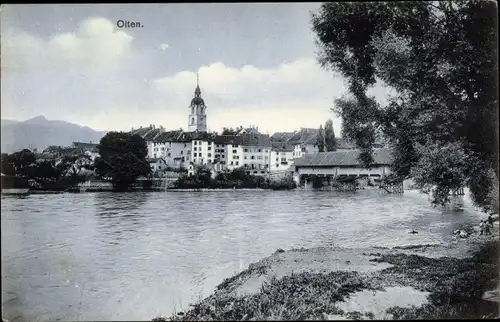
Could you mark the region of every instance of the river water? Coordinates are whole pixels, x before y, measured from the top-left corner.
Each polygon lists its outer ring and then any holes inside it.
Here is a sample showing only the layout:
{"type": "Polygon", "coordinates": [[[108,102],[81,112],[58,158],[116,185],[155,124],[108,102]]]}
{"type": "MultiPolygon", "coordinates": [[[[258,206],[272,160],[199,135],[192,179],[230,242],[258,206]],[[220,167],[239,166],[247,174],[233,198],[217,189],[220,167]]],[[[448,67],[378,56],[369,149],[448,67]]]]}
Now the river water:
{"type": "Polygon", "coordinates": [[[402,195],[382,194],[374,189],[350,193],[295,191],[278,192],[268,191],[116,193],[33,195],[25,197],[3,197],[1,211],[2,237],[2,297],[4,317],[12,321],[81,320],[150,320],[158,315],[169,316],[172,312],[187,309],[189,304],[209,295],[219,283],[280,248],[330,246],[357,248],[377,246],[386,247],[449,243],[453,237],[451,232],[476,222],[480,214],[466,198],[455,205],[462,210],[432,208],[425,196],[409,190],[402,195]],[[409,229],[416,229],[419,234],[408,234],[409,229]]]}

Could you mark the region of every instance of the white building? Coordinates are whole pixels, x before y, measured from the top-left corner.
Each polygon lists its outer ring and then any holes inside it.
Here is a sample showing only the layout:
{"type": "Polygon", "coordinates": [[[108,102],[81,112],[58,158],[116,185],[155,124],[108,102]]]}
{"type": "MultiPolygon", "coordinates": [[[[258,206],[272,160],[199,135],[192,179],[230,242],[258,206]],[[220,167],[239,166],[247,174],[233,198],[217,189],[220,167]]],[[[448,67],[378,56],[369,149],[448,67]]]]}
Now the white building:
{"type": "Polygon", "coordinates": [[[73,142],[73,143],[72,147],[80,153],[82,153],[90,157],[91,162],[93,163],[97,157],[99,157],[98,149],[97,148],[98,144],[90,142],[91,143],[77,142],[73,142]]]}
{"type": "Polygon", "coordinates": [[[294,146],[290,144],[284,143],[273,143],[272,146],[270,158],[270,171],[273,172],[281,171],[285,171],[289,170],[295,159],[294,155],[295,151],[294,146]]]}
{"type": "Polygon", "coordinates": [[[301,128],[299,131],[289,132],[277,132],[271,136],[271,141],[273,145],[273,150],[271,154],[271,171],[284,171],[289,170],[290,165],[297,159],[305,155],[317,153],[319,150],[317,142],[319,131],[318,129],[301,128]]]}
{"type": "Polygon", "coordinates": [[[243,134],[240,136],[241,140],[241,148],[242,152],[243,166],[247,171],[248,174],[257,175],[265,175],[270,171],[271,155],[271,149],[272,147],[269,135],[255,134],[243,134]]]}

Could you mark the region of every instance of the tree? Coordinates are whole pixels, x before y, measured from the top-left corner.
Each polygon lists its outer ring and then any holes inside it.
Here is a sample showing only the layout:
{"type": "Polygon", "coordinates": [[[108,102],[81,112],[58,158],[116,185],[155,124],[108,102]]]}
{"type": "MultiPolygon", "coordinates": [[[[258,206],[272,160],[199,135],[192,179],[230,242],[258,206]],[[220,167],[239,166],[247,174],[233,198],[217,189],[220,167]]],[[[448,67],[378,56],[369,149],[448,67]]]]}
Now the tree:
{"type": "Polygon", "coordinates": [[[494,186],[491,180],[490,169],[498,176],[498,136],[497,132],[498,106],[497,74],[498,70],[496,31],[496,3],[489,1],[470,0],[439,2],[388,2],[324,3],[317,14],[313,14],[312,23],[319,47],[318,60],[322,66],[341,73],[348,81],[350,94],[336,100],[334,110],[343,119],[343,131],[362,150],[361,159],[369,165],[375,136],[380,131],[392,142],[395,151],[393,167],[400,179],[415,175],[423,188],[431,184],[434,202],[445,204],[449,190],[460,184],[468,185],[476,204],[487,207],[489,192],[494,186]],[[384,106],[366,93],[379,80],[397,92],[384,106]],[[468,161],[456,171],[448,168],[460,164],[456,156],[468,161]],[[436,163],[443,167],[436,172],[436,163]]]}
{"type": "Polygon", "coordinates": [[[15,172],[15,168],[9,157],[9,154],[5,153],[2,153],[1,156],[1,173],[8,175],[14,176],[16,174],[15,172]]]}
{"type": "Polygon", "coordinates": [[[334,132],[333,125],[333,121],[330,119],[326,121],[324,131],[325,144],[325,148],[326,152],[335,151],[336,147],[335,133],[334,132]]]}
{"type": "Polygon", "coordinates": [[[325,150],[325,137],[324,130],[322,125],[320,125],[318,134],[316,144],[318,147],[318,151],[320,152],[324,152],[325,150]]]}
{"type": "Polygon", "coordinates": [[[234,130],[231,126],[231,128],[224,127],[222,133],[222,135],[235,135],[237,131],[238,130],[234,130]]]}
{"type": "Polygon", "coordinates": [[[94,166],[89,155],[83,153],[78,155],[67,155],[63,157],[60,163],[60,168],[64,174],[68,174],[75,182],[81,179],[83,174],[84,170],[93,170],[94,166]]]}
{"type": "Polygon", "coordinates": [[[8,155],[2,154],[2,170],[5,166],[6,171],[10,172],[10,174],[20,176],[28,176],[31,172],[30,168],[33,167],[36,161],[36,158],[34,153],[27,149],[22,150],[8,155]]]}
{"type": "Polygon", "coordinates": [[[95,160],[94,166],[97,174],[102,177],[110,177],[115,188],[121,190],[127,190],[140,176],[149,176],[151,170],[149,165],[146,161],[146,157],[148,152],[146,143],[143,138],[136,134],[133,135],[129,133],[119,132],[108,132],[100,141],[98,148],[100,157],[95,160]]]}

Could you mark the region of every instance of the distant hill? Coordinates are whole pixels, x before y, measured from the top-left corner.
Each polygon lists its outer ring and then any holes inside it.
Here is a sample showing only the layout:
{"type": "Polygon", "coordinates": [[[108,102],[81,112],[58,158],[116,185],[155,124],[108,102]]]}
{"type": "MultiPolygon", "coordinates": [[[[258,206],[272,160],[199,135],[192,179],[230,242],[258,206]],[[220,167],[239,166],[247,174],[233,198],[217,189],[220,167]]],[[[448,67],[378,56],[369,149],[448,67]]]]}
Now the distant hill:
{"type": "Polygon", "coordinates": [[[25,148],[32,150],[36,148],[41,151],[50,145],[65,146],[69,146],[75,141],[97,143],[108,131],[98,131],[67,122],[55,120],[48,120],[44,116],[39,116],[25,121],[1,120],[1,153],[10,153],[21,150],[25,148]]]}

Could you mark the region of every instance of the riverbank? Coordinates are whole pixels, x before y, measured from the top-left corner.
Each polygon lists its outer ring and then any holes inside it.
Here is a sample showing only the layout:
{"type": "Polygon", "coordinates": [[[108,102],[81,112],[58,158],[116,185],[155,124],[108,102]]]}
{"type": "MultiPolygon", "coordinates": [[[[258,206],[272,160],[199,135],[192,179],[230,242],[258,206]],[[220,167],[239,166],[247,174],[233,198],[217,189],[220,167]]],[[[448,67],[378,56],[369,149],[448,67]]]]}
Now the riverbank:
{"type": "Polygon", "coordinates": [[[358,249],[326,248],[279,250],[270,256],[254,264],[237,275],[223,281],[211,296],[193,305],[190,310],[178,313],[168,318],[156,318],[155,321],[230,320],[280,320],[303,319],[337,320],[342,319],[412,319],[493,318],[498,316],[498,303],[482,299],[483,294],[498,287],[499,251],[498,229],[494,229],[494,236],[480,236],[476,233],[468,239],[458,239],[457,243],[445,246],[425,245],[389,249],[385,248],[358,249]],[[452,256],[465,242],[472,249],[468,256],[452,256]]]}

